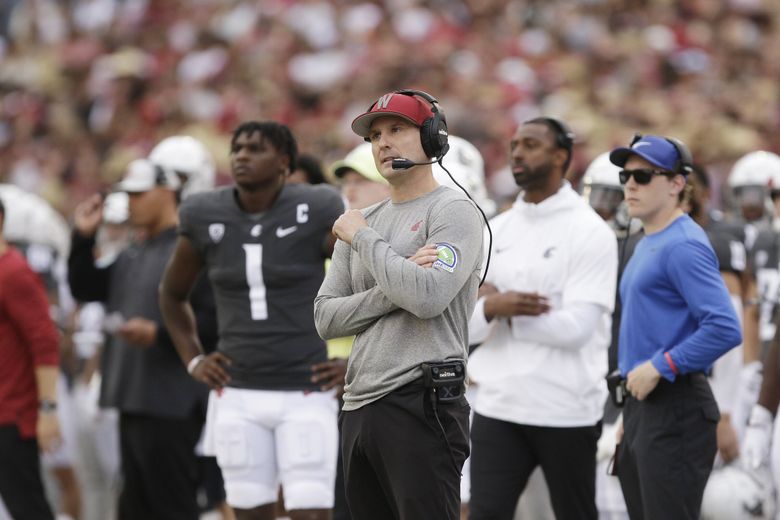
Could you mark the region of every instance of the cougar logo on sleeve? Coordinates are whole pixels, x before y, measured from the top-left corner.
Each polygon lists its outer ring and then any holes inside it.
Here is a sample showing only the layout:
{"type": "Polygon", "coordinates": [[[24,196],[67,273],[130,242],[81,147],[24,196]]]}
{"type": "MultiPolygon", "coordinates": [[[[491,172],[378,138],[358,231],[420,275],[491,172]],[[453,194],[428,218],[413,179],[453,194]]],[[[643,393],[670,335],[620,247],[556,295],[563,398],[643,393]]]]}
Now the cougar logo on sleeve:
{"type": "Polygon", "coordinates": [[[457,265],[458,259],[457,254],[454,247],[446,243],[440,243],[436,245],[437,251],[437,260],[433,263],[433,267],[438,267],[452,273],[457,265]]]}
{"type": "Polygon", "coordinates": [[[219,243],[223,237],[225,232],[225,227],[223,223],[211,223],[208,228],[208,232],[211,239],[214,243],[219,243]]]}

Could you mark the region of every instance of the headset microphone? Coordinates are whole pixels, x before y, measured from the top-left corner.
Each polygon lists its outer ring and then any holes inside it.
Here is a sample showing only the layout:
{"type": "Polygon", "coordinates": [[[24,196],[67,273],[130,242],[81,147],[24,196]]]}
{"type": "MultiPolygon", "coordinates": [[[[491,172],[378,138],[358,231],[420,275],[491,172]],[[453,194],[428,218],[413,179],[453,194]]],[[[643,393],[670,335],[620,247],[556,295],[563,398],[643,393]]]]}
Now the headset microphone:
{"type": "Polygon", "coordinates": [[[435,160],[428,162],[415,162],[405,158],[401,158],[397,159],[392,159],[392,170],[404,170],[409,169],[415,166],[433,164],[439,161],[435,160]]]}

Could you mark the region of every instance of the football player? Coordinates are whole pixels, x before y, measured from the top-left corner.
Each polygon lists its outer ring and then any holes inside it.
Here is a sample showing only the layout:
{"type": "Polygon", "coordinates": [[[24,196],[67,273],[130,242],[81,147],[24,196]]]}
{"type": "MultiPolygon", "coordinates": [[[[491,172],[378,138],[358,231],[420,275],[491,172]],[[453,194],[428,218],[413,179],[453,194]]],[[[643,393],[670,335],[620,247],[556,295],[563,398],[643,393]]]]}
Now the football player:
{"type": "Polygon", "coordinates": [[[297,144],[289,128],[277,122],[250,122],[240,125],[232,134],[230,158],[235,185],[185,199],[180,210],[180,234],[175,252],[162,281],[160,300],[167,327],[191,375],[214,389],[210,397],[205,444],[206,454],[215,454],[223,472],[228,501],[239,519],[272,519],[279,481],[284,487],[285,505],[292,519],[326,519],[332,507],[337,449],[337,401],[312,381],[311,365],[326,361],[326,345],[318,336],[313,323],[313,301],[324,275],[324,259],[331,255],[335,239],[329,230],[344,208],[338,191],[326,185],[285,184],[286,177],[296,166],[297,144]],[[195,335],[195,323],[186,296],[203,268],[207,271],[216,296],[219,331],[218,351],[205,355],[195,335]]]}

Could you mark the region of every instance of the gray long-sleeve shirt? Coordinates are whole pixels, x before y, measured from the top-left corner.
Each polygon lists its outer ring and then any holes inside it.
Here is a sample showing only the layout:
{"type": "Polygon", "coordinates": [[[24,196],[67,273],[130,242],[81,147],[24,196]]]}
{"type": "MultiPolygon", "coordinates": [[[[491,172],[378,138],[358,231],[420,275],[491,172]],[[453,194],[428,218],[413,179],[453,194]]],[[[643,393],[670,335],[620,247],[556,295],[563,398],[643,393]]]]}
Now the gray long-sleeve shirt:
{"type": "Polygon", "coordinates": [[[422,362],[451,359],[466,359],[468,344],[467,324],[476,302],[483,254],[482,219],[475,206],[462,194],[446,187],[440,187],[426,195],[401,204],[386,200],[363,211],[369,226],[355,234],[351,247],[343,241],[337,241],[331,266],[315,301],[315,321],[318,332],[325,339],[356,334],[347,370],[344,404],[344,411],[355,410],[422,376],[419,366],[422,362]],[[432,268],[424,268],[407,259],[423,246],[437,244],[440,256],[432,268]]]}

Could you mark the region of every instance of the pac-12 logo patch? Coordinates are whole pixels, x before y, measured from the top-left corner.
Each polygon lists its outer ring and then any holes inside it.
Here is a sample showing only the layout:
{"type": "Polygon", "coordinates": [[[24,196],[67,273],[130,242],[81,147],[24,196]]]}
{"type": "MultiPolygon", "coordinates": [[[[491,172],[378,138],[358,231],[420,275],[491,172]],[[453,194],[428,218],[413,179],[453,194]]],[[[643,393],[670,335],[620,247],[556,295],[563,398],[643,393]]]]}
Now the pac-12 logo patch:
{"type": "Polygon", "coordinates": [[[437,253],[437,260],[433,263],[433,267],[438,267],[452,273],[457,265],[458,257],[454,247],[452,245],[445,243],[436,243],[437,253]]]}
{"type": "Polygon", "coordinates": [[[211,223],[208,228],[208,232],[211,239],[214,243],[219,243],[223,237],[225,232],[225,227],[223,223],[211,223]]]}

